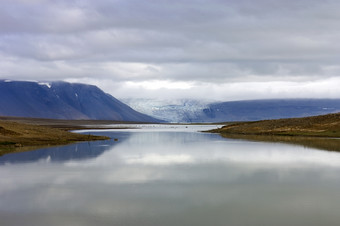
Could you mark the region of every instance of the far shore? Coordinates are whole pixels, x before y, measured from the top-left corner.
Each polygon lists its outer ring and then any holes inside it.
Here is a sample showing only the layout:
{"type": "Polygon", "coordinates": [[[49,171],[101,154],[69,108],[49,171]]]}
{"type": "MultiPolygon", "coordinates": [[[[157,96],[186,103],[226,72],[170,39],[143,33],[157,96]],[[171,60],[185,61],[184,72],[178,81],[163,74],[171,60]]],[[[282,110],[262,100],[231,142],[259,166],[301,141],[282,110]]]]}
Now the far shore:
{"type": "Polygon", "coordinates": [[[219,133],[226,138],[265,142],[281,142],[295,144],[330,151],[340,151],[340,113],[331,114],[300,118],[293,118],[270,120],[265,120],[249,122],[243,122],[231,123],[221,128],[208,131],[207,132],[219,133]]]}
{"type": "Polygon", "coordinates": [[[317,137],[340,138],[340,113],[331,114],[315,116],[299,118],[292,118],[282,119],[266,120],[247,122],[232,123],[223,127],[219,129],[211,130],[211,132],[219,133],[225,135],[229,134],[240,135],[268,135],[272,136],[276,135],[281,136],[294,136],[317,137]]]}

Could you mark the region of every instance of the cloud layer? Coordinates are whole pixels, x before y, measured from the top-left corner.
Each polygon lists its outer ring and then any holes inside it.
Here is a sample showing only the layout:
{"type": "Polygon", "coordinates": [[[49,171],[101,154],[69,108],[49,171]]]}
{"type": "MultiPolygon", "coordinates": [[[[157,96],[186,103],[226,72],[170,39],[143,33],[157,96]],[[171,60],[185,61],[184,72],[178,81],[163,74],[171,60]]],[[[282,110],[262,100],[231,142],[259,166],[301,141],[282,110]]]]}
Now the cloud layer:
{"type": "Polygon", "coordinates": [[[114,95],[117,94],[109,86],[121,86],[118,96],[124,97],[141,90],[138,95],[161,92],[167,91],[170,97],[179,91],[184,95],[202,97],[196,90],[218,92],[212,99],[218,97],[250,99],[274,94],[270,89],[277,89],[287,96],[316,96],[309,87],[319,86],[321,92],[317,92],[320,97],[340,97],[334,94],[336,86],[340,84],[340,68],[338,64],[340,57],[340,13],[340,2],[336,0],[297,0],[293,1],[263,0],[252,1],[248,0],[193,0],[187,1],[171,0],[146,1],[132,0],[3,0],[0,9],[0,77],[10,79],[90,81],[98,85],[114,95]],[[233,90],[233,87],[244,87],[244,90],[233,90]],[[268,94],[263,90],[258,88],[269,89],[268,94]]]}

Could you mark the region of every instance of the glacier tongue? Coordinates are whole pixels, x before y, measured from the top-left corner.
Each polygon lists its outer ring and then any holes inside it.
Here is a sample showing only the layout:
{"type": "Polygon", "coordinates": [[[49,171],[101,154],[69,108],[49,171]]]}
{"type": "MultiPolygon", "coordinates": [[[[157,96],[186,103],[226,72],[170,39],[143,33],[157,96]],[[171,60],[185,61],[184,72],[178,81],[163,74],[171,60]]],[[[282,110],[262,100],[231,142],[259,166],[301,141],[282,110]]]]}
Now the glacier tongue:
{"type": "Polygon", "coordinates": [[[141,99],[122,99],[122,101],[131,107],[135,110],[154,117],[159,119],[174,123],[193,122],[197,122],[199,119],[202,112],[208,105],[205,101],[201,101],[189,99],[166,100],[160,99],[145,99],[139,98],[141,99]]]}

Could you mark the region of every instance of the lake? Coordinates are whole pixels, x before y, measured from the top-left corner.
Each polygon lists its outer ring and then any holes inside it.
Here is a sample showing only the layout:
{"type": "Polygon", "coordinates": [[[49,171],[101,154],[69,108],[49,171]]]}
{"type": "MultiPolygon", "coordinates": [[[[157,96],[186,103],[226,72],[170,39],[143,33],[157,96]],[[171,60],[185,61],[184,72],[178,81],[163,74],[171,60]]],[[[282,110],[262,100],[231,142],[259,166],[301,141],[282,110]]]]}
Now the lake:
{"type": "MultiPolygon", "coordinates": [[[[64,146],[40,149],[35,151],[10,154],[0,157],[0,217],[2,226],[13,225],[51,226],[58,225],[76,226],[80,225],[149,226],[187,226],[191,225],[214,226],[285,226],[289,225],[330,226],[340,225],[340,153],[327,151],[300,145],[277,142],[263,142],[224,138],[217,134],[197,132],[214,128],[217,126],[153,125],[135,125],[132,129],[98,130],[90,133],[109,136],[114,138],[108,141],[85,142],[64,146]]],[[[81,131],[86,134],[90,131],[81,131]]]]}

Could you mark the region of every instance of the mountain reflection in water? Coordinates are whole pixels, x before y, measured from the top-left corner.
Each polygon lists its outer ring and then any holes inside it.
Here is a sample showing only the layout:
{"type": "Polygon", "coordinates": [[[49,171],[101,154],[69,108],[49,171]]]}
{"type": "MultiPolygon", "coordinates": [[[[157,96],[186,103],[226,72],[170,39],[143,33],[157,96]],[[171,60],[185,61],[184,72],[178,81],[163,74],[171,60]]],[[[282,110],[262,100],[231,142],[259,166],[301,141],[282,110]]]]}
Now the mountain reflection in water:
{"type": "Polygon", "coordinates": [[[11,163],[16,163],[33,162],[43,160],[54,162],[62,162],[72,160],[83,160],[97,157],[101,155],[106,151],[110,150],[114,146],[122,142],[130,136],[129,133],[121,133],[116,135],[112,137],[112,133],[106,132],[99,133],[105,136],[111,137],[112,139],[107,141],[83,142],[68,145],[38,149],[33,151],[21,152],[13,153],[4,155],[0,157],[0,164],[11,163]]]}
{"type": "Polygon", "coordinates": [[[112,130],[109,135],[104,131],[96,131],[95,134],[106,135],[119,140],[75,144],[47,150],[38,157],[23,158],[19,155],[37,154],[34,151],[15,155],[19,160],[9,159],[10,155],[0,157],[0,176],[0,212],[1,226],[23,225],[46,226],[74,225],[91,226],[105,226],[109,225],[122,226],[171,226],[175,225],[216,226],[251,226],[255,225],[296,226],[338,226],[340,221],[339,209],[340,205],[340,153],[326,151],[278,142],[260,142],[224,138],[216,134],[196,132],[211,129],[206,126],[170,126],[162,128],[146,125],[142,129],[112,130]],[[61,154],[56,158],[55,153],[61,154]],[[62,154],[58,152],[71,152],[62,154]]]}

